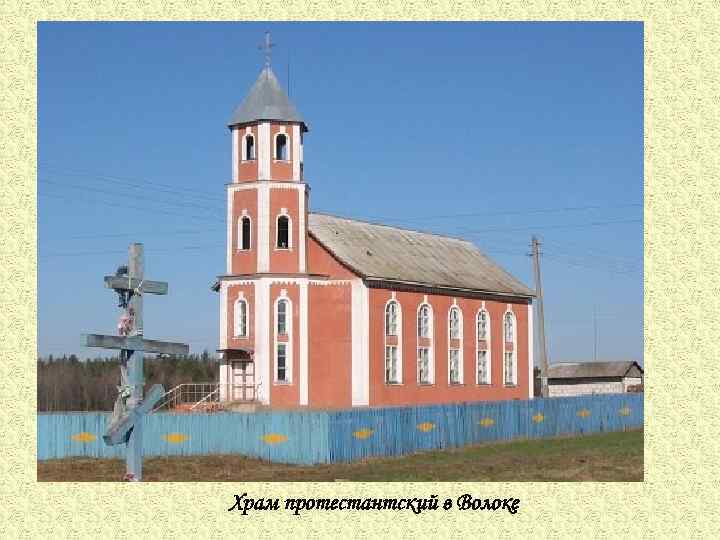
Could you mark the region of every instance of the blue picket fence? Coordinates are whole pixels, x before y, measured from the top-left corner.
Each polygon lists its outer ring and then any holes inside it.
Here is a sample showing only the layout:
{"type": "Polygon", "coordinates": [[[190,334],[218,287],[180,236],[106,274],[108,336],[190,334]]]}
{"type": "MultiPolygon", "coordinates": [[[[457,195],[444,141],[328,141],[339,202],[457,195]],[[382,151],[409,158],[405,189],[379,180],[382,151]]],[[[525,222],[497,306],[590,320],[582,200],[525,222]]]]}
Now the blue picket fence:
{"type": "MultiPolygon", "coordinates": [[[[641,428],[644,420],[643,394],[619,394],[497,402],[475,402],[413,407],[371,408],[336,411],[304,411],[282,412],[189,414],[155,413],[144,418],[144,453],[149,456],[240,454],[283,463],[306,464],[348,462],[374,456],[396,456],[423,450],[458,447],[489,441],[551,437],[560,435],[618,431],[641,428]]],[[[111,413],[39,413],[38,418],[38,459],[43,460],[77,456],[104,458],[124,457],[125,445],[106,446],[101,438],[111,413]]]]}

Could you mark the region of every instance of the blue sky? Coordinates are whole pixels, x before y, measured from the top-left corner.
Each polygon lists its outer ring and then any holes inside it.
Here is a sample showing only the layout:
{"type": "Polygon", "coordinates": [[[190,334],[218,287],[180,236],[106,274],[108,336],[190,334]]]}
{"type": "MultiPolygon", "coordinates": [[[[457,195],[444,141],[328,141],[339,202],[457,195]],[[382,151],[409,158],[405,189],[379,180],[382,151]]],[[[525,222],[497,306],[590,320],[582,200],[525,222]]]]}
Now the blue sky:
{"type": "Polygon", "coordinates": [[[170,282],[170,295],[149,297],[145,303],[145,330],[149,338],[187,341],[195,353],[218,348],[218,297],[208,287],[225,266],[224,189],[230,177],[230,140],[226,122],[259,74],[264,59],[256,47],[267,29],[273,34],[273,68],[285,86],[290,63],[290,95],[311,128],[305,140],[305,176],[311,187],[311,209],[469,238],[527,285],[533,286],[531,261],[526,255],[532,233],[543,240],[542,270],[550,361],[590,360],[593,356],[593,310],[597,313],[599,359],[643,359],[642,217],[643,179],[643,29],[641,23],[291,23],[40,23],[38,34],[38,326],[38,353],[94,355],[101,351],[80,347],[82,332],[114,333],[119,312],[112,292],[104,288],[102,279],[125,260],[128,243],[141,240],[146,246],[146,278],[170,282]]]}

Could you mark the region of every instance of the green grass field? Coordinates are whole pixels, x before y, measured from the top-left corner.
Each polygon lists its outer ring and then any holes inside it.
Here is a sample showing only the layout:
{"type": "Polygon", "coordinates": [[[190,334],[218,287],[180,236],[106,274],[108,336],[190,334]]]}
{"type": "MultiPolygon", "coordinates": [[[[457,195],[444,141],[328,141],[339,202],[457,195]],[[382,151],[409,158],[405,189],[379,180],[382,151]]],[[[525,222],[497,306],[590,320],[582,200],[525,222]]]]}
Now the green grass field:
{"type": "MultiPolygon", "coordinates": [[[[151,481],[401,481],[643,481],[643,431],[630,431],[575,437],[487,444],[448,450],[424,452],[401,457],[370,459],[357,463],[308,466],[284,465],[236,455],[146,458],[144,466],[144,481],[151,481]]],[[[38,481],[119,481],[124,474],[124,461],[86,458],[74,458],[38,462],[38,481]]]]}

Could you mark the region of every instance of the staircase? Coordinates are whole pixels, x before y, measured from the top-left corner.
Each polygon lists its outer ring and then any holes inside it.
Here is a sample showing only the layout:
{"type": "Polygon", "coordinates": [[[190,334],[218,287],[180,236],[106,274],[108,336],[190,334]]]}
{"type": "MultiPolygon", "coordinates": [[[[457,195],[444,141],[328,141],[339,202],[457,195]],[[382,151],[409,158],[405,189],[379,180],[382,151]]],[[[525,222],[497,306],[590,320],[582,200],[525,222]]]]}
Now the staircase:
{"type": "Polygon", "coordinates": [[[200,412],[204,413],[228,410],[242,412],[251,412],[255,410],[256,402],[240,401],[230,401],[226,399],[232,390],[230,385],[213,382],[205,382],[203,383],[183,383],[171,389],[162,396],[152,412],[196,413],[200,412]]]}

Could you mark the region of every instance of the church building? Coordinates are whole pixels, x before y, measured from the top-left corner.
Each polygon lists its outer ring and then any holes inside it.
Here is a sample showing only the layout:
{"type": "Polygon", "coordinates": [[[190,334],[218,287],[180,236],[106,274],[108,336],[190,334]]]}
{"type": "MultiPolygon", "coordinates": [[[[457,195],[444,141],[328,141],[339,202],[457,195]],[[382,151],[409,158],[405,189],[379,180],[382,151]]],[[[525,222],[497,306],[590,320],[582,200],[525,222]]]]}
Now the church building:
{"type": "Polygon", "coordinates": [[[466,240],[329,215],[310,212],[310,188],[304,177],[303,149],[309,126],[281,87],[268,61],[244,101],[235,111],[229,123],[232,152],[232,180],[227,186],[227,253],[225,273],[219,276],[213,287],[220,297],[220,400],[253,403],[281,409],[366,407],[532,398],[533,292],[466,240]]]}

